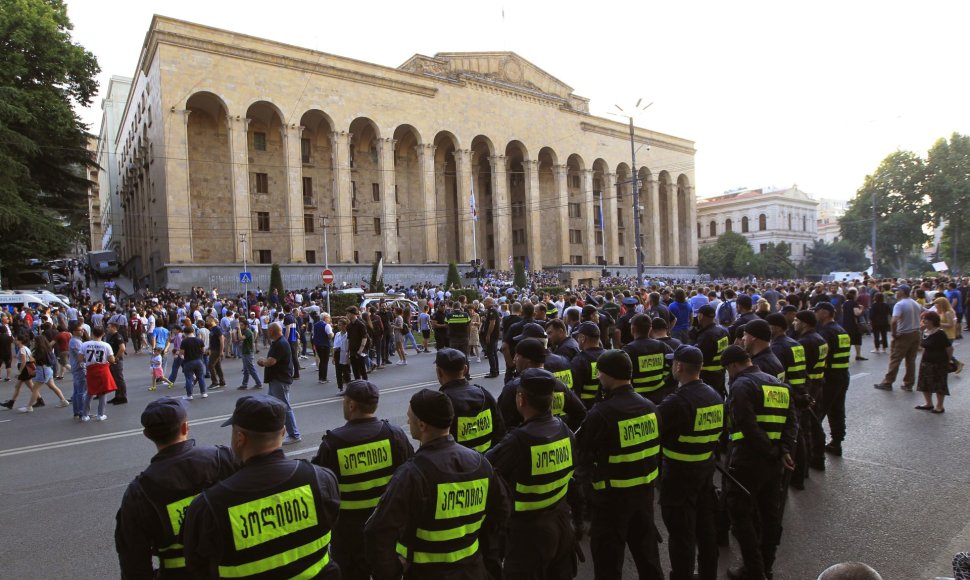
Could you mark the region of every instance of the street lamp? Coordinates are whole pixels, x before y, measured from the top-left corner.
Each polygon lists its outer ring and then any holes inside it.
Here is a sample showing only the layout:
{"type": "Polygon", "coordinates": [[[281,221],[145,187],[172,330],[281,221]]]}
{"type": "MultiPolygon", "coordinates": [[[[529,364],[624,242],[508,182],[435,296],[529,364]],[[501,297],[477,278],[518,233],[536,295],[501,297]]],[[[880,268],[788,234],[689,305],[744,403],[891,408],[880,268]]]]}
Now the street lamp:
{"type": "Polygon", "coordinates": [[[641,107],[643,98],[639,98],[629,114],[619,105],[614,105],[620,112],[619,114],[610,112],[608,114],[624,117],[629,120],[629,126],[631,157],[631,182],[633,186],[633,192],[632,196],[635,240],[635,245],[637,276],[637,286],[643,285],[644,265],[641,232],[641,226],[638,173],[636,163],[636,153],[633,118],[636,114],[645,110],[651,106],[653,101],[641,107]]]}

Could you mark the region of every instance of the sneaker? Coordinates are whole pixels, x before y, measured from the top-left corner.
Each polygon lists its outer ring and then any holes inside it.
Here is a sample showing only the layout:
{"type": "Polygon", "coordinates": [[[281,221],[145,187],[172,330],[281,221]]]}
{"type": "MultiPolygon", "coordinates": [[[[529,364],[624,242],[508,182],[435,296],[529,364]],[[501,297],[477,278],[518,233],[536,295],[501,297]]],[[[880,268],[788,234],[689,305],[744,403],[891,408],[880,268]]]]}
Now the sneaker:
{"type": "Polygon", "coordinates": [[[302,436],[292,437],[287,435],[282,442],[283,445],[290,445],[302,442],[303,439],[302,436]]]}
{"type": "Polygon", "coordinates": [[[148,389],[148,391],[157,391],[157,387],[155,386],[150,386],[148,389]]]}
{"type": "Polygon", "coordinates": [[[95,416],[94,419],[95,421],[102,422],[108,419],[107,415],[97,415],[99,416],[95,416]]]}
{"type": "Polygon", "coordinates": [[[65,399],[62,399],[56,406],[57,408],[61,408],[66,407],[70,405],[70,402],[65,399]]]}
{"type": "Polygon", "coordinates": [[[239,385],[241,386],[237,387],[237,390],[247,390],[249,387],[246,385],[239,385]]]}
{"type": "Polygon", "coordinates": [[[263,384],[259,384],[253,387],[255,389],[262,389],[263,384]]]}
{"type": "Polygon", "coordinates": [[[0,403],[0,407],[4,408],[9,410],[13,408],[14,401],[13,400],[10,400],[0,403]]]}
{"type": "Polygon", "coordinates": [[[16,410],[20,413],[32,413],[34,409],[30,406],[24,406],[26,407],[21,407],[16,410]]]}
{"type": "Polygon", "coordinates": [[[842,456],[842,450],[841,443],[833,441],[828,444],[824,447],[826,452],[836,456],[842,456]]]}
{"type": "Polygon", "coordinates": [[[209,386],[209,390],[217,390],[223,387],[221,386],[223,385],[216,383],[213,384],[209,386]]]}
{"type": "Polygon", "coordinates": [[[208,393],[202,393],[201,396],[203,399],[208,398],[208,393]]]}
{"type": "Polygon", "coordinates": [[[79,418],[80,422],[89,422],[91,418],[89,416],[85,415],[84,415],[79,418]]]}
{"type": "Polygon", "coordinates": [[[892,385],[887,383],[879,383],[874,385],[874,388],[881,390],[887,391],[891,391],[892,389],[892,385]]]}
{"type": "Polygon", "coordinates": [[[193,399],[193,395],[187,395],[182,397],[182,400],[192,401],[193,399]]]}
{"type": "Polygon", "coordinates": [[[175,387],[175,383],[171,382],[169,382],[168,385],[168,389],[173,389],[175,387]]]}

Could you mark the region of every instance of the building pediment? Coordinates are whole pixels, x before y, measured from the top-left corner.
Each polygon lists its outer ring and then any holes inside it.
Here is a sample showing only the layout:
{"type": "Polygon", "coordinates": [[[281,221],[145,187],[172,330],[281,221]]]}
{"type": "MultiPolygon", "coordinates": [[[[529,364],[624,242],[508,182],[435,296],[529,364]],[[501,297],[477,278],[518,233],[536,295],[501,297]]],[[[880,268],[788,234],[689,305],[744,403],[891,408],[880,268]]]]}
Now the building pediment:
{"type": "Polygon", "coordinates": [[[458,80],[468,80],[494,84],[508,88],[517,89],[567,103],[572,108],[588,113],[588,99],[574,95],[571,87],[527,60],[512,52],[450,52],[437,53],[432,57],[416,54],[398,68],[403,71],[458,80]]]}

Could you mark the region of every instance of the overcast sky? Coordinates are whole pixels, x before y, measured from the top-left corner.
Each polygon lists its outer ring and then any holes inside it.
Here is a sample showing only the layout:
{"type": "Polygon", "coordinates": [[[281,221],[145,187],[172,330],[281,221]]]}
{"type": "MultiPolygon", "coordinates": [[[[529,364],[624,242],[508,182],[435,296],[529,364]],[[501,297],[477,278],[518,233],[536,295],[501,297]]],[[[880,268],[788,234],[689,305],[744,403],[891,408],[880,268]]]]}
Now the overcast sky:
{"type": "MultiPolygon", "coordinates": [[[[98,0],[67,0],[76,40],[95,53],[100,63],[102,90],[112,74],[132,76],[153,12],[392,67],[416,53],[511,50],[573,87],[576,94],[591,98],[591,113],[602,115],[616,104],[627,107],[640,98],[655,104],[636,119],[637,125],[696,141],[696,191],[704,197],[739,187],[784,186],[794,185],[818,197],[850,198],[882,158],[898,148],[924,153],[937,138],[970,131],[967,27],[970,22],[970,3],[958,0],[912,2],[851,0],[803,2],[643,1],[550,2],[482,0],[476,2],[292,1],[169,0],[165,2],[98,0]]],[[[101,96],[82,116],[96,134],[100,120],[101,96]]]]}

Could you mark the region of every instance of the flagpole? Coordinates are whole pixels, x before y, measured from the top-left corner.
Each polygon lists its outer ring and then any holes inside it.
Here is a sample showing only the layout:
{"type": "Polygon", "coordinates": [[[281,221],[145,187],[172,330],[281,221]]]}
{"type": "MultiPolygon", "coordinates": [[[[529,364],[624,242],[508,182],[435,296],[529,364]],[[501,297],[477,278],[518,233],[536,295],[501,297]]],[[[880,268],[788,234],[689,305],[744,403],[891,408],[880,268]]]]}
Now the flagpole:
{"type": "Polygon", "coordinates": [[[603,209],[603,195],[600,191],[599,200],[599,211],[602,248],[604,263],[604,269],[608,263],[606,251],[606,243],[605,224],[603,220],[604,216],[603,209]]]}

